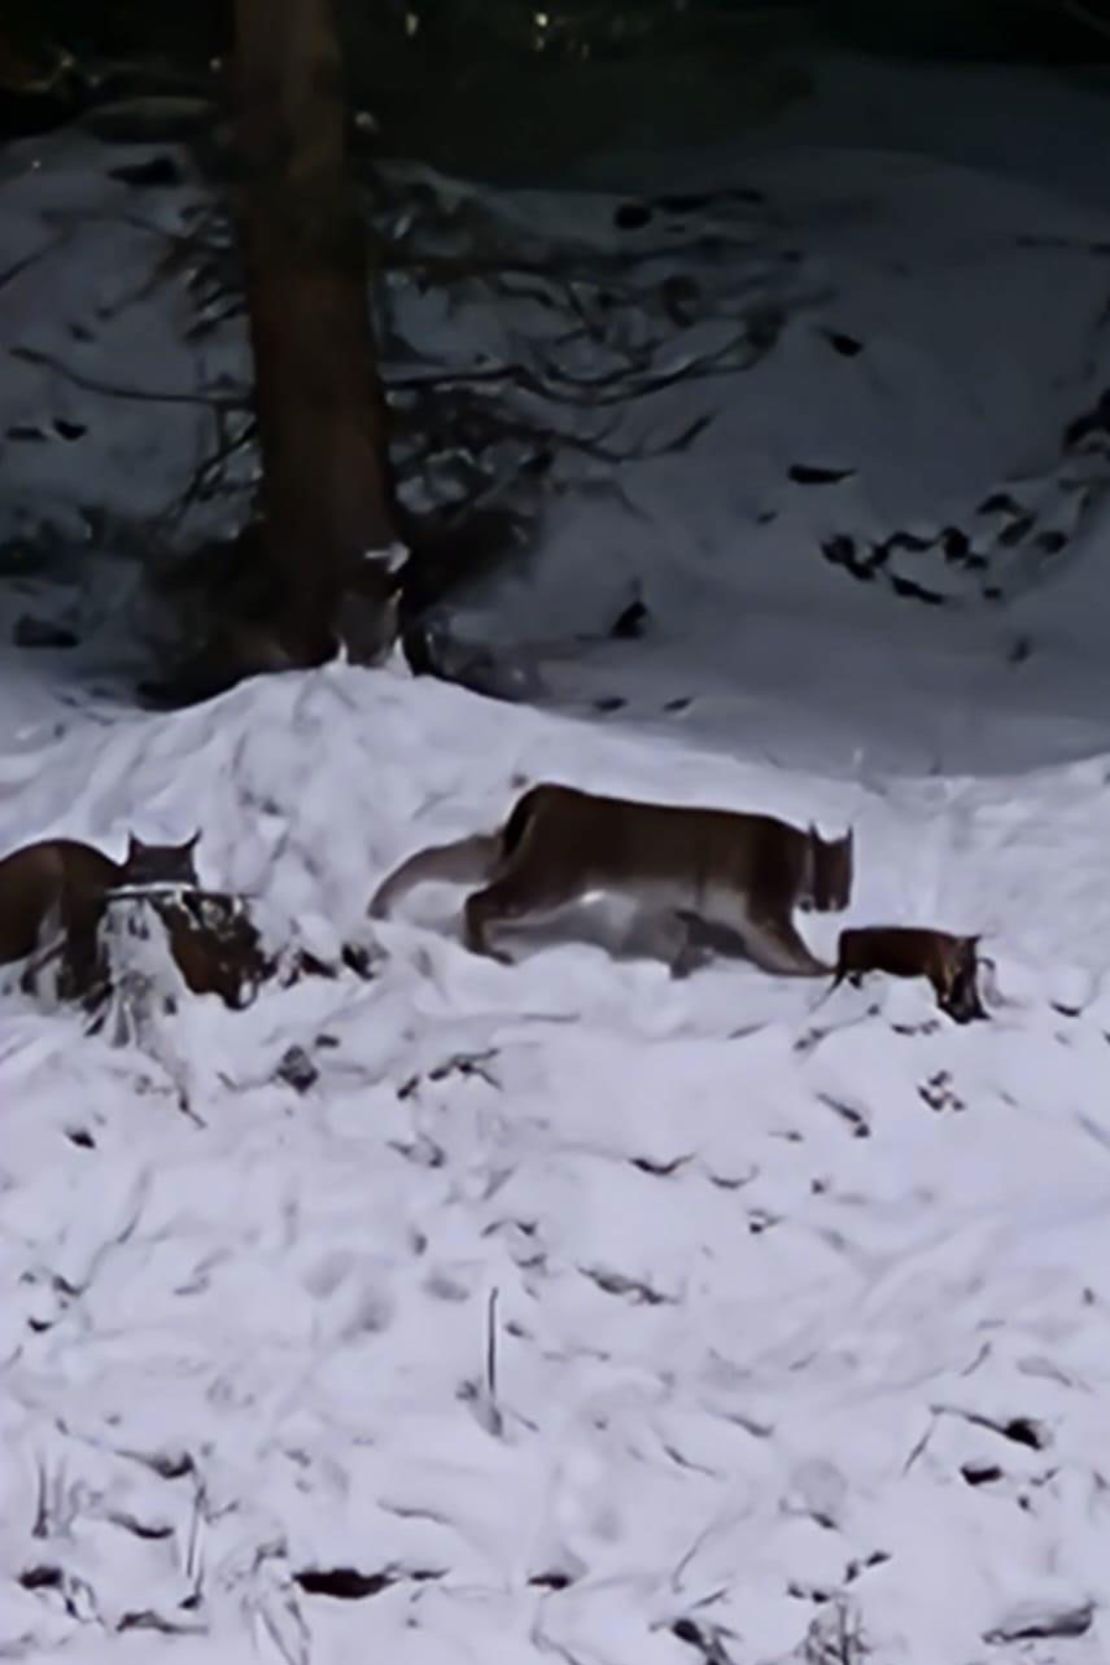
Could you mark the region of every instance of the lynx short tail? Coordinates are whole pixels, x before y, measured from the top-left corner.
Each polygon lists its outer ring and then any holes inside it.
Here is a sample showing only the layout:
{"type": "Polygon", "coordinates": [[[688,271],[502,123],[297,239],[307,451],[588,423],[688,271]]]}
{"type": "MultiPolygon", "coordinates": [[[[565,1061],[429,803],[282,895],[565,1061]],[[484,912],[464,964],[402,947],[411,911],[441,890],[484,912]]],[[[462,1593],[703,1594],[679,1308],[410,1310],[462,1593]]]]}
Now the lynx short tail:
{"type": "Polygon", "coordinates": [[[417,852],[405,861],[383,881],[371,900],[368,910],[370,918],[385,919],[395,906],[409,891],[426,882],[469,884],[484,883],[491,877],[502,854],[502,834],[494,833],[476,835],[417,852]]]}

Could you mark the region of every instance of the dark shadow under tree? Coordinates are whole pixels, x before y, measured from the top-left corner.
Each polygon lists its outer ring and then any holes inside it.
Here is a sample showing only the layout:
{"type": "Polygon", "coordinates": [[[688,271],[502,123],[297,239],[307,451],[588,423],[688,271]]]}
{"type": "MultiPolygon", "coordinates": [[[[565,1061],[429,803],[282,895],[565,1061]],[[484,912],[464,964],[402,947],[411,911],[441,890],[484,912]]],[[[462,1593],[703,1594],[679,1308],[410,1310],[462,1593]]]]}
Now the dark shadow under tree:
{"type": "Polygon", "coordinates": [[[318,662],[333,652],[336,615],[341,594],[362,559],[393,547],[385,440],[385,415],[368,309],[366,237],[344,156],[345,116],[340,50],[331,0],[236,0],[236,92],[241,175],[237,203],[255,378],[255,395],[263,476],[264,538],[284,590],[281,626],[286,644],[308,662],[318,662]]]}
{"type": "Polygon", "coordinates": [[[235,0],[234,89],[238,170],[233,196],[254,370],[254,404],[261,475],[260,516],[247,530],[251,565],[263,578],[261,604],[249,620],[234,617],[219,624],[201,653],[151,694],[173,704],[207,696],[252,673],[320,665],[334,656],[342,640],[352,658],[370,664],[382,659],[396,637],[400,548],[386,437],[386,413],[369,310],[366,233],[347,163],[342,60],[332,0],[235,0]]]}

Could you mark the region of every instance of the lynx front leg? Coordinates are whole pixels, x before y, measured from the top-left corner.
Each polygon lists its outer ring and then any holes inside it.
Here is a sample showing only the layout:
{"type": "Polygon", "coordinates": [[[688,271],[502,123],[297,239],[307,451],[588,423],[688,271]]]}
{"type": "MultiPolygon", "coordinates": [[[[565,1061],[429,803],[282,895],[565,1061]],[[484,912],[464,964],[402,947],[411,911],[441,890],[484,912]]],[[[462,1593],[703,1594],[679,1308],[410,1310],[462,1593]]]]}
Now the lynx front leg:
{"type": "Polygon", "coordinates": [[[712,889],[703,899],[700,915],[709,927],[720,928],[739,937],[749,958],[763,970],[776,975],[801,976],[831,975],[834,968],[817,959],[797,932],[787,906],[768,900],[753,906],[751,900],[720,887],[712,889]]]}
{"type": "Polygon", "coordinates": [[[776,975],[799,976],[826,976],[835,969],[817,959],[802,939],[790,919],[765,917],[746,924],[743,933],[745,945],[751,958],[761,969],[776,975]]]}
{"type": "Polygon", "coordinates": [[[467,947],[472,953],[495,960],[503,964],[512,964],[511,957],[505,952],[494,947],[490,940],[490,930],[507,916],[498,905],[497,884],[470,895],[464,906],[464,939],[467,947]]]}

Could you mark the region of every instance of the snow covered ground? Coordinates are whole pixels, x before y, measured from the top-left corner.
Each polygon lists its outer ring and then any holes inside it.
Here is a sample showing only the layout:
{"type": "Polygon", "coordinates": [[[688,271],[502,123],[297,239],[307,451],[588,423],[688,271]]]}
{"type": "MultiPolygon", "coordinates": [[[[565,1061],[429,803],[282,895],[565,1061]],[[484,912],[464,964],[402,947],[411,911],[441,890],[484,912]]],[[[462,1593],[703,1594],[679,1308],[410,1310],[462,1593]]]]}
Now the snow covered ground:
{"type": "MultiPolygon", "coordinates": [[[[1103,472],[1098,425],[1064,442],[1104,388],[1110,206],[899,157],[847,153],[738,162],[733,180],[750,194],[696,209],[717,228],[694,274],[721,330],[780,307],[774,348],[728,376],[662,389],[624,415],[632,430],[675,433],[712,403],[713,420],[686,454],[568,477],[550,520],[546,560],[472,603],[486,640],[529,638],[550,694],[543,708],[495,703],[441,683],[342,667],[242,687],[215,704],[167,717],[138,713],[119,692],[116,623],[127,571],[110,561],[64,588],[34,571],[0,591],[4,638],[17,614],[72,607],[83,649],[1,651],[0,850],[62,831],[120,853],[127,833],[182,838],[200,824],[202,879],[248,893],[265,929],[328,950],[354,934],[375,948],[374,974],[268,990],[244,1014],[192,1000],[138,1048],[116,1048],[9,992],[0,1005],[0,1659],[354,1665],[384,1652],[408,1665],[860,1665],[1101,1665],[1110,1655],[1110,777],[1103,472]],[[660,966],[573,942],[541,949],[512,970],[468,956],[457,939],[457,892],[429,889],[381,928],[362,919],[372,885],[411,848],[495,824],[527,780],[855,825],[858,883],[848,922],[917,922],[984,932],[991,1022],[955,1028],[915,984],[824,992],[723,962],[676,984],[660,966]],[[959,525],[988,566],[901,546],[864,582],[821,550],[959,525]],[[582,646],[573,632],[605,622],[638,580],[652,614],[643,640],[582,646]],[[1015,543],[976,508],[1000,492],[1033,518],[1015,543]],[[939,607],[897,592],[890,575],[945,591],[939,607]],[[727,309],[743,236],[745,308],[727,309]],[[841,481],[790,478],[795,467],[847,472],[841,481]]],[[[198,364],[173,342],[180,291],[135,297],[142,262],[103,207],[104,157],[63,142],[44,178],[6,155],[6,224],[38,236],[45,194],[69,243],[0,287],[3,341],[23,348],[3,389],[8,530],[41,522],[46,494],[66,536],[86,501],[156,511],[196,459],[193,407],[97,398],[51,365],[162,391],[198,364]]],[[[442,356],[493,350],[530,365],[554,329],[539,307],[445,313],[404,296],[405,326],[442,356]]],[[[690,271],[689,231],[668,208],[617,237],[611,199],[559,203],[514,192],[496,210],[552,235],[557,218],[602,249],[660,233],[661,272],[690,271]]],[[[802,928],[827,953],[842,920],[806,917],[802,928]]],[[[691,353],[699,325],[680,326],[665,352],[691,353]]],[[[202,367],[209,377],[235,363],[230,341],[202,367]]]]}
{"type": "MultiPolygon", "coordinates": [[[[878,770],[999,772],[1103,749],[1110,692],[1109,605],[1102,573],[1110,458],[1109,197],[1097,201],[1087,173],[1072,194],[1018,177],[898,150],[817,147],[810,124],[789,147],[672,164],[650,193],[487,191],[420,173],[395,183],[396,209],[382,211],[401,262],[385,289],[380,327],[394,389],[442,379],[439,451],[413,472],[439,495],[471,485],[480,465],[512,491],[550,432],[563,436],[544,487],[537,557],[455,601],[451,629],[481,649],[522,654],[551,704],[581,710],[622,700],[621,717],[731,747],[756,732],[774,760],[827,771],[878,770]],[[461,386],[513,413],[526,436],[471,454],[474,423],[449,402],[461,386]],[[501,276],[419,286],[410,272],[428,257],[460,263],[492,246],[501,276]],[[642,641],[591,644],[636,593],[650,612],[642,641]]],[[[4,567],[34,583],[42,533],[116,552],[185,540],[241,516],[250,460],[240,452],[215,490],[197,490],[197,469],[237,434],[246,372],[242,323],[199,303],[192,235],[210,200],[189,174],[161,186],[129,183],[166,149],[126,151],[67,134],[8,148],[1,185],[12,261],[0,290],[0,336],[9,346],[2,406],[4,567]]],[[[133,563],[68,597],[79,634],[112,641],[133,563]]],[[[1065,125],[1069,104],[1057,88],[1053,131],[1065,125]]],[[[1021,145],[1037,155],[1037,129],[1021,145]]]]}
{"type": "MultiPolygon", "coordinates": [[[[357,1661],[386,1646],[407,1660],[758,1661],[856,1658],[817,1641],[846,1625],[883,1661],[1104,1660],[1110,1406],[1110,1118],[1107,1095],[1110,796],[1102,760],[990,784],[954,780],[855,787],[505,705],[400,673],[335,669],[247,687],[186,715],[76,712],[7,760],[0,839],[62,829],[117,850],[132,819],[150,837],[203,827],[202,878],[254,893],[264,923],[293,916],[314,941],[354,929],[375,878],[413,846],[496,821],[522,781],[540,773],[644,796],[751,807],[857,828],[860,889],[849,918],[920,919],[985,931],[997,968],[990,1023],[956,1029],[914,984],[840,991],[809,1017],[820,991],[723,963],[676,985],[660,966],[573,944],[542,949],[513,971],[472,959],[457,942],[453,893],[430,890],[376,936],[383,953],[374,980],[304,983],[234,1015],[202,999],[164,1022],[156,1058],[81,1036],[77,1022],[8,997],[0,1024],[3,1445],[0,1485],[0,1645],[11,1658],[357,1661]],[[277,1074],[290,1047],[302,1047],[318,1073],[302,1093],[277,1074]],[[1083,1635],[1022,1650],[983,1640],[1039,1629],[1083,1635]],[[183,1069],[199,1125],[179,1112],[167,1062],[183,1069]]],[[[827,947],[837,921],[819,920],[812,939],[827,947]]]]}

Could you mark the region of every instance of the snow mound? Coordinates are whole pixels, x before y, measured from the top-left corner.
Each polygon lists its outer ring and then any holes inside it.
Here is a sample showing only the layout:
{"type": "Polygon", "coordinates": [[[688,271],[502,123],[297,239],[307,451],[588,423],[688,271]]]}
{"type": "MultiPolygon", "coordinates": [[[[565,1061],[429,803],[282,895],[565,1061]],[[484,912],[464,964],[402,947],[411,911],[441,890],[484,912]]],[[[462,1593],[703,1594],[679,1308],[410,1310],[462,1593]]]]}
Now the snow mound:
{"type": "MultiPolygon", "coordinates": [[[[432,891],[378,933],[377,975],[268,990],[243,1014],[200,999],[163,1022],[157,1053],[117,1048],[7,996],[0,1019],[0,1648],[13,1657],[348,1664],[386,1648],[417,1661],[776,1662],[873,1656],[892,1665],[935,1665],[1047,1636],[1077,1665],[1106,1658],[1103,1450],[1110,1430],[1110,1124],[1104,1103],[1110,801],[1101,760],[1011,781],[836,782],[483,700],[443,685],[335,667],[244,687],[208,707],[166,718],[55,709],[6,760],[0,848],[61,829],[118,848],[130,824],[149,837],[204,829],[197,859],[205,882],[253,893],[259,915],[342,937],[356,930],[377,878],[410,848],[497,822],[525,779],[552,777],[645,797],[760,809],[856,828],[860,889],[849,916],[985,929],[994,966],[991,1022],[955,1029],[914,984],[843,990],[812,1012],[818,991],[723,962],[676,985],[661,967],[566,942],[508,969],[467,956],[457,938],[454,895],[432,891]],[[313,1066],[293,1086],[279,1067],[294,1045],[313,1066]],[[183,1078],[197,1121],[176,1108],[183,1078]]],[[[826,949],[839,921],[805,922],[826,949]]]]}

